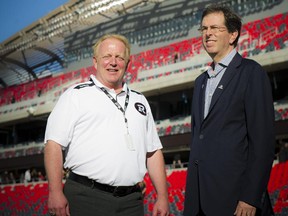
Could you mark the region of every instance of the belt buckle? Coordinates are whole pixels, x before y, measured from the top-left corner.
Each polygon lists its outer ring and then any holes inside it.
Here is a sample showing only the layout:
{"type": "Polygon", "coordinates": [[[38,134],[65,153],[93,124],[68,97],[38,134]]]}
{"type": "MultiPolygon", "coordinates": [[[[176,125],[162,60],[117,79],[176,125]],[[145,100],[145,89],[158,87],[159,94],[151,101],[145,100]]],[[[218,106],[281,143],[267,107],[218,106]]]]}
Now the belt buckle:
{"type": "Polygon", "coordinates": [[[113,196],[117,197],[121,197],[127,195],[127,188],[119,186],[116,186],[113,192],[113,196]]]}

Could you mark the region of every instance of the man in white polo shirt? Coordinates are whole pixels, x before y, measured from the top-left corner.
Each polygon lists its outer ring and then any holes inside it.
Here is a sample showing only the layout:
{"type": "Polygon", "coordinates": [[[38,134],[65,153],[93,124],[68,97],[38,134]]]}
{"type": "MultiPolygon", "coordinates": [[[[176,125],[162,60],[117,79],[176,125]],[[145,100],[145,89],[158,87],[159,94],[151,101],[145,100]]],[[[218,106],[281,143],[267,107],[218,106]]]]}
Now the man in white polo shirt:
{"type": "Polygon", "coordinates": [[[94,55],[93,60],[97,73],[91,76],[89,81],[71,87],[62,95],[49,117],[45,135],[45,148],[44,157],[49,186],[48,208],[51,215],[118,216],[144,216],[143,199],[140,188],[138,183],[142,181],[147,170],[157,192],[157,200],[154,206],[153,215],[168,215],[169,211],[165,167],[163,156],[161,150],[162,146],[157,133],[150,107],[145,97],[141,94],[128,88],[127,84],[122,81],[130,59],[130,46],[126,38],[120,35],[104,35],[94,46],[94,55]],[[63,192],[62,181],[63,160],[64,168],[69,170],[69,176],[65,184],[63,192]],[[65,162],[62,155],[63,148],[65,152],[65,162]]]}

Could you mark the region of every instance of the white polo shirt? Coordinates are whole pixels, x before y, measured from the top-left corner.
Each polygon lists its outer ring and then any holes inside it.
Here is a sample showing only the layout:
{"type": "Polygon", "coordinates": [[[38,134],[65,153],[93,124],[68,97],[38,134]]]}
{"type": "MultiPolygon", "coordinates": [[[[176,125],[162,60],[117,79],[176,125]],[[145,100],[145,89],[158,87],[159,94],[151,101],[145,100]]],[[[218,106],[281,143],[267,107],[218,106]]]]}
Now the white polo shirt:
{"type": "MultiPolygon", "coordinates": [[[[77,174],[82,175],[95,180],[100,183],[119,186],[133,185],[142,180],[146,172],[146,153],[151,152],[162,148],[157,132],[150,107],[144,95],[133,90],[129,90],[129,101],[125,115],[128,121],[128,129],[132,142],[132,147],[128,145],[126,140],[127,130],[123,114],[100,88],[104,86],[92,75],[90,81],[80,84],[75,85],[66,90],[60,98],[48,119],[44,143],[48,140],[52,140],[58,143],[64,148],[66,153],[64,167],[70,169],[77,174]]],[[[127,91],[127,85],[124,84],[122,92],[117,95],[114,90],[105,88],[122,107],[124,107],[127,91]]]]}

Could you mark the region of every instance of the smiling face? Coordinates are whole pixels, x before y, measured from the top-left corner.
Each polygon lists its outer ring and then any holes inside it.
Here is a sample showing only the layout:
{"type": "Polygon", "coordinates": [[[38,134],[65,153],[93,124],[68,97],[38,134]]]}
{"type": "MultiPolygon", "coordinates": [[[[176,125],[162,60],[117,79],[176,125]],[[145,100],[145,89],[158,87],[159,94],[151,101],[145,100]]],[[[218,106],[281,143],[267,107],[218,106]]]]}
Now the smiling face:
{"type": "Polygon", "coordinates": [[[216,13],[211,13],[205,16],[202,21],[201,26],[202,29],[206,29],[207,30],[202,32],[202,42],[205,49],[215,63],[217,63],[222,59],[229,53],[231,52],[234,47],[233,44],[238,34],[238,32],[237,31],[232,33],[230,33],[225,25],[224,13],[220,12],[214,12],[216,13]]]}
{"type": "Polygon", "coordinates": [[[126,49],[125,44],[121,41],[115,38],[107,38],[98,45],[97,49],[96,54],[93,59],[94,66],[97,70],[96,77],[103,85],[116,91],[122,90],[122,85],[123,79],[129,60],[129,56],[126,56],[126,49]]]}

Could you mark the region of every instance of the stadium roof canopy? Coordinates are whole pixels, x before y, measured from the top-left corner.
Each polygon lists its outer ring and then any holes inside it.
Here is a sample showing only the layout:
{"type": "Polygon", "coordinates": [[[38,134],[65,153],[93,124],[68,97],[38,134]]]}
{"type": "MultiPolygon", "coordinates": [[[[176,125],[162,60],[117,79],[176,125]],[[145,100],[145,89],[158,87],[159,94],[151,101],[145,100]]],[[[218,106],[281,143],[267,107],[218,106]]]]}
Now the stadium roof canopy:
{"type": "Polygon", "coordinates": [[[0,89],[27,82],[44,77],[63,71],[65,64],[64,38],[76,32],[116,18],[124,14],[129,13],[136,8],[145,4],[162,2],[160,0],[71,0],[68,2],[17,33],[0,44],[0,89]]]}

